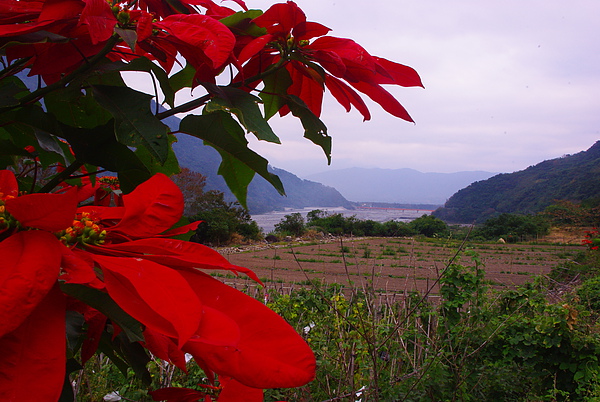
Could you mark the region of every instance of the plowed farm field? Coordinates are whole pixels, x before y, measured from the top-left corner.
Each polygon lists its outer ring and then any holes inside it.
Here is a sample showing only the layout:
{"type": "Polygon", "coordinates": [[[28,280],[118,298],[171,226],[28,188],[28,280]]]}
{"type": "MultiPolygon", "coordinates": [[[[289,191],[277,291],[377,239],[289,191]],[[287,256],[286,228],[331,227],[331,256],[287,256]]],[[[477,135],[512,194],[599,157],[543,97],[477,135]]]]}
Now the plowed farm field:
{"type": "MultiPolygon", "coordinates": [[[[424,241],[411,238],[361,238],[302,244],[274,245],[248,251],[230,248],[219,250],[232,264],[252,269],[268,288],[276,288],[284,292],[303,287],[316,280],[326,284],[336,283],[357,288],[367,287],[382,295],[401,295],[411,291],[428,292],[433,296],[439,291],[438,279],[450,261],[467,266],[474,266],[472,258],[463,254],[457,258],[458,243],[450,244],[440,241],[424,241]]],[[[498,289],[514,287],[533,280],[535,276],[548,274],[551,269],[575,255],[583,247],[574,245],[498,244],[469,244],[465,249],[476,252],[486,274],[486,279],[491,286],[498,289]]],[[[234,275],[214,272],[215,277],[241,290],[247,290],[256,284],[242,275],[238,279],[234,275]]]]}

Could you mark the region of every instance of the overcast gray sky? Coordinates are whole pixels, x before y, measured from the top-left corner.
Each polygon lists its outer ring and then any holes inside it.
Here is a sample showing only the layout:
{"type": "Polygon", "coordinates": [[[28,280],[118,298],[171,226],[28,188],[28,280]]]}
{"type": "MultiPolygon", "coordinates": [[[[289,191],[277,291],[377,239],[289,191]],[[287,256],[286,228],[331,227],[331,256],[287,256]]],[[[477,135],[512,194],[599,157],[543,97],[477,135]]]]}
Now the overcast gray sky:
{"type": "MultiPolygon", "coordinates": [[[[319,22],[332,29],[331,36],[352,38],[371,53],[415,68],[421,75],[425,88],[390,88],[392,92],[408,110],[416,121],[414,125],[388,115],[367,99],[373,117],[371,121],[362,122],[362,116],[354,110],[347,114],[328,94],[322,117],[333,139],[333,162],[328,168],[322,150],[302,138],[302,127],[294,118],[272,119],[271,123],[284,144],[280,146],[253,142],[253,148],[267,157],[273,165],[302,176],[319,171],[349,167],[411,168],[426,172],[454,172],[468,170],[511,172],[524,169],[541,161],[586,150],[600,137],[600,0],[576,0],[569,2],[549,0],[445,0],[296,0],[309,20],[319,22]]],[[[246,0],[248,7],[265,9],[274,2],[266,0],[246,0]]]]}

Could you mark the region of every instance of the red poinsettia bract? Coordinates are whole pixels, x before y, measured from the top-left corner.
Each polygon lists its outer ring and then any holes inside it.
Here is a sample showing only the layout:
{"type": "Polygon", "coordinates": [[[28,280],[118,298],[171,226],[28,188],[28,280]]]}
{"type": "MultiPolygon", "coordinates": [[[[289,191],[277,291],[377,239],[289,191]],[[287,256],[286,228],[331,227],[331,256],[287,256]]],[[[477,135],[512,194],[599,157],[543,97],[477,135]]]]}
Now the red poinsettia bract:
{"type": "MultiPolygon", "coordinates": [[[[273,5],[263,14],[253,20],[255,24],[266,29],[266,35],[257,38],[245,46],[238,57],[241,63],[248,61],[244,68],[244,77],[256,76],[260,66],[274,64],[283,58],[287,61],[285,67],[291,79],[291,86],[286,90],[288,94],[297,96],[308,106],[315,115],[320,116],[323,94],[326,87],[336,99],[348,112],[353,106],[363,115],[365,121],[370,119],[370,112],[356,90],[368,96],[390,114],[408,121],[413,121],[403,106],[388,92],[380,85],[390,84],[408,87],[422,85],[419,75],[410,67],[371,55],[362,47],[353,40],[326,36],[330,29],[318,23],[307,21],[304,12],[292,1],[273,5]]],[[[285,106],[279,113],[286,114],[289,110],[285,106]]]]}
{"type": "MultiPolygon", "coordinates": [[[[84,64],[95,55],[102,51],[112,37],[119,40],[112,43],[107,56],[113,60],[130,60],[142,56],[158,61],[169,72],[179,52],[198,71],[210,70],[216,73],[229,61],[235,42],[233,33],[217,19],[235,13],[231,9],[217,5],[211,0],[203,0],[168,2],[157,0],[108,2],[104,0],[60,0],[20,1],[8,0],[0,4],[0,47],[7,45],[6,54],[9,60],[29,58],[30,75],[40,74],[47,84],[54,82],[84,64]],[[207,15],[200,14],[192,5],[207,8],[207,15]]],[[[245,8],[242,0],[233,0],[245,8]]]]}
{"type": "MultiPolygon", "coordinates": [[[[40,194],[18,195],[17,183],[11,171],[0,171],[0,290],[0,350],[11,352],[0,355],[0,394],[10,400],[27,400],[28,395],[35,395],[37,400],[57,400],[62,390],[65,371],[65,295],[60,291],[59,284],[77,284],[103,291],[144,328],[144,346],[154,354],[185,369],[184,353],[190,353],[209,376],[219,374],[223,389],[219,402],[234,401],[240,395],[254,395],[251,400],[262,401],[262,388],[300,386],[312,380],[315,368],[314,356],[306,343],[283,319],[259,302],[203,273],[198,269],[221,269],[244,273],[258,280],[250,270],[232,265],[216,251],[202,245],[170,238],[194,228],[196,224],[168,230],[180,220],[183,209],[183,197],[177,186],[163,174],[157,174],[122,198],[123,206],[112,207],[98,206],[76,207],[81,196],[75,186],[60,194],[40,194]]],[[[82,348],[82,360],[93,354],[107,318],[96,310],[88,308],[81,311],[88,323],[88,336],[82,348]]]]}

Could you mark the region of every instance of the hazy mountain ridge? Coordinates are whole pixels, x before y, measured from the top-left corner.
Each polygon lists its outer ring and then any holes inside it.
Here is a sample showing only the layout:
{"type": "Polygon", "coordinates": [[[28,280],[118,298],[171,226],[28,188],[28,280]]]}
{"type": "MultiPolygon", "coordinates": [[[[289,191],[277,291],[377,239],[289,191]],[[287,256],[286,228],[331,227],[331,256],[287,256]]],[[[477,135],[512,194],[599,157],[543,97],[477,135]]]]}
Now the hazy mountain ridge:
{"type": "MultiPolygon", "coordinates": [[[[263,213],[286,208],[323,207],[342,207],[353,208],[353,204],[346,199],[334,188],[311,181],[302,179],[285,170],[269,167],[270,171],[279,176],[286,192],[286,196],[282,196],[264,179],[257,174],[249,186],[248,191],[247,202],[249,211],[253,214],[263,213]]],[[[172,145],[181,166],[200,173],[206,176],[206,189],[220,191],[226,194],[226,199],[233,202],[235,198],[228,188],[223,177],[217,173],[221,158],[217,151],[211,147],[205,146],[201,140],[187,135],[178,135],[178,141],[172,145]]]]}
{"type": "Polygon", "coordinates": [[[492,177],[487,180],[474,183],[456,193],[445,203],[444,207],[435,211],[434,215],[449,222],[467,223],[481,222],[489,217],[502,213],[536,213],[541,211],[558,200],[567,200],[577,202],[585,201],[600,200],[600,140],[588,150],[554,159],[544,161],[521,171],[508,174],[500,174],[492,177]]]}
{"type": "Polygon", "coordinates": [[[306,178],[334,187],[348,200],[359,202],[367,201],[393,203],[442,205],[457,191],[476,181],[490,178],[497,173],[478,171],[470,171],[451,173],[425,173],[412,169],[348,168],[346,169],[333,170],[307,176],[306,178]]]}

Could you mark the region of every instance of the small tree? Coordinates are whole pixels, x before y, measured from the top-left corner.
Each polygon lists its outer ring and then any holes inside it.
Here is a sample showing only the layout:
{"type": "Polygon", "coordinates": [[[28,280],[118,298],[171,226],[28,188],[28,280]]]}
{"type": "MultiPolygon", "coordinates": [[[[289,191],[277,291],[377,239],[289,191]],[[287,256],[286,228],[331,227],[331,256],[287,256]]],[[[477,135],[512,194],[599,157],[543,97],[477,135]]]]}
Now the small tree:
{"type": "Polygon", "coordinates": [[[233,234],[237,233],[247,239],[258,240],[262,234],[256,222],[252,221],[251,217],[248,212],[237,203],[225,201],[223,193],[215,190],[210,190],[196,197],[194,203],[191,208],[198,213],[189,218],[190,222],[203,221],[196,231],[196,233],[191,240],[197,242],[205,244],[221,244],[229,242],[233,234]]]}
{"type": "Polygon", "coordinates": [[[446,223],[440,219],[435,217],[431,215],[422,215],[422,216],[410,222],[409,226],[413,229],[415,233],[430,237],[445,236],[448,232],[448,227],[446,223]]]}
{"type": "Polygon", "coordinates": [[[297,236],[301,236],[305,233],[306,229],[305,222],[303,216],[299,213],[293,213],[289,215],[285,215],[281,221],[275,225],[275,231],[279,233],[288,233],[297,236]]]}

